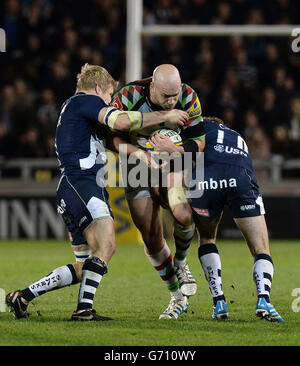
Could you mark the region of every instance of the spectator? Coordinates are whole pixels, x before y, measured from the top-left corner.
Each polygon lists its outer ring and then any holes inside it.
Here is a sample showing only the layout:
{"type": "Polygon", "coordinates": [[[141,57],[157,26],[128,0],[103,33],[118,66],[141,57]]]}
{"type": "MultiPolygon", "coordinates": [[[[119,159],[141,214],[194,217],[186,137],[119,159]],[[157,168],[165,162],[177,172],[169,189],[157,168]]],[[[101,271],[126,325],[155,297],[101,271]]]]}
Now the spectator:
{"type": "Polygon", "coordinates": [[[256,67],[252,65],[248,62],[247,52],[245,49],[241,49],[237,52],[235,62],[235,69],[241,81],[242,81],[246,88],[252,89],[256,88],[257,78],[257,71],[256,67]]]}
{"type": "Polygon", "coordinates": [[[10,132],[12,125],[12,116],[14,107],[16,103],[16,93],[14,87],[11,85],[7,85],[3,87],[1,95],[0,106],[0,119],[5,126],[6,130],[10,132]]]}
{"type": "Polygon", "coordinates": [[[226,86],[223,86],[220,91],[219,105],[221,110],[225,108],[229,108],[234,109],[234,110],[238,108],[238,101],[233,94],[233,93],[232,89],[226,86]]]}
{"type": "Polygon", "coordinates": [[[15,98],[16,98],[14,106],[12,112],[12,122],[11,131],[15,136],[20,136],[26,132],[29,127],[33,126],[36,122],[36,116],[34,102],[34,95],[29,88],[26,82],[22,79],[19,78],[14,81],[15,98]]]}
{"type": "Polygon", "coordinates": [[[256,25],[263,24],[264,22],[264,17],[262,12],[261,9],[256,8],[252,8],[254,9],[251,9],[245,23],[247,24],[256,25]]]}
{"type": "Polygon", "coordinates": [[[290,106],[291,111],[291,115],[289,127],[289,136],[292,140],[297,141],[300,143],[300,98],[299,98],[294,97],[291,101],[290,106]]]}
{"type": "Polygon", "coordinates": [[[209,24],[212,17],[213,12],[213,8],[210,1],[208,0],[191,0],[193,1],[189,1],[189,5],[183,8],[183,13],[186,20],[185,24],[209,24]]]}
{"type": "Polygon", "coordinates": [[[21,46],[22,42],[22,31],[21,10],[21,6],[19,0],[7,0],[5,3],[4,15],[2,17],[2,27],[6,33],[6,40],[10,49],[14,51],[18,50],[21,46]]]}
{"type": "Polygon", "coordinates": [[[8,133],[6,126],[3,122],[0,122],[0,164],[6,161],[7,159],[12,157],[14,153],[14,144],[11,137],[8,133]]]}
{"type": "Polygon", "coordinates": [[[252,111],[251,109],[246,111],[244,119],[244,126],[243,133],[242,133],[244,138],[247,139],[251,138],[251,137],[257,128],[261,127],[260,126],[257,113],[253,110],[252,111]]]}
{"type": "Polygon", "coordinates": [[[40,138],[40,135],[37,129],[33,127],[31,127],[21,136],[17,145],[17,154],[19,157],[26,158],[41,158],[45,156],[43,149],[42,142],[40,138]]]}
{"type": "Polygon", "coordinates": [[[51,71],[50,78],[48,81],[48,85],[53,91],[57,101],[57,102],[60,107],[66,98],[66,95],[70,95],[74,94],[75,90],[75,81],[71,77],[69,69],[63,64],[59,62],[54,62],[51,66],[50,73],[51,71]]]}
{"type": "Polygon", "coordinates": [[[290,139],[288,129],[285,125],[280,124],[280,125],[275,126],[272,137],[272,145],[271,149],[272,153],[277,155],[281,155],[283,159],[288,159],[293,158],[300,157],[300,150],[299,143],[290,139]]]}
{"type": "Polygon", "coordinates": [[[45,157],[50,158],[55,158],[57,157],[55,147],[55,137],[52,135],[48,135],[46,139],[45,150],[45,157]]]}
{"type": "MultiPolygon", "coordinates": [[[[0,2],[0,25],[6,31],[8,52],[0,54],[0,117],[3,141],[9,139],[22,146],[18,153],[23,154],[25,146],[29,146],[26,155],[53,156],[53,141],[57,115],[62,102],[75,91],[75,78],[82,65],[87,62],[106,66],[121,83],[125,83],[126,17],[126,2],[122,0],[87,0],[83,1],[61,0],[5,0],[0,2]],[[37,155],[32,147],[37,147],[37,155]]],[[[291,140],[299,142],[300,136],[299,98],[300,56],[291,52],[290,38],[278,37],[271,38],[259,37],[180,37],[176,35],[169,37],[143,37],[142,77],[149,76],[156,66],[164,62],[173,63],[179,67],[185,81],[198,92],[204,115],[220,115],[229,125],[245,135],[252,147],[264,138],[261,128],[270,139],[277,125],[284,125],[291,140]]],[[[297,24],[299,9],[298,2],[290,0],[247,1],[243,0],[160,0],[156,2],[144,0],[144,24],[297,24]]],[[[276,140],[283,132],[278,128],[276,140]]],[[[278,143],[278,150],[283,147],[278,143]]]]}
{"type": "Polygon", "coordinates": [[[237,124],[236,126],[236,114],[234,109],[230,108],[225,108],[221,113],[221,119],[224,121],[226,121],[226,126],[227,126],[232,129],[234,129],[239,132],[240,128],[237,124]]]}
{"type": "Polygon", "coordinates": [[[249,150],[250,153],[253,159],[256,159],[261,161],[265,161],[269,159],[271,155],[271,149],[270,138],[266,135],[261,127],[257,127],[253,129],[251,134],[246,140],[249,150]]]}
{"type": "Polygon", "coordinates": [[[276,124],[280,123],[279,116],[278,106],[277,101],[276,94],[273,88],[269,87],[268,87],[263,90],[262,96],[261,115],[261,121],[262,125],[267,132],[271,133],[273,128],[276,124]]]}
{"type": "Polygon", "coordinates": [[[103,57],[104,63],[109,71],[112,72],[116,66],[116,62],[119,60],[119,56],[120,50],[117,44],[111,41],[111,35],[108,29],[104,27],[101,27],[97,29],[96,34],[96,38],[95,43],[93,46],[94,49],[101,53],[103,57]]]}
{"type": "Polygon", "coordinates": [[[37,111],[38,126],[42,134],[46,138],[49,136],[54,136],[55,134],[56,127],[59,114],[59,110],[58,110],[55,98],[53,91],[49,89],[42,90],[41,99],[41,104],[37,111]]]}
{"type": "Polygon", "coordinates": [[[170,21],[172,18],[172,1],[170,0],[159,0],[155,10],[156,20],[157,23],[160,24],[164,24],[171,23],[170,21]]]}
{"type": "Polygon", "coordinates": [[[212,24],[229,24],[232,22],[231,15],[232,9],[228,2],[222,1],[221,2],[217,4],[217,12],[216,16],[212,17],[211,25],[212,24]]]}
{"type": "Polygon", "coordinates": [[[279,50],[275,43],[270,43],[266,45],[264,55],[261,66],[259,69],[259,81],[262,86],[266,86],[271,85],[274,81],[274,75],[275,69],[279,67],[280,65],[280,59],[279,50]]]}
{"type": "MultiPolygon", "coordinates": [[[[261,127],[256,127],[252,132],[250,136],[245,140],[247,144],[249,149],[249,153],[251,154],[253,160],[257,160],[260,162],[268,162],[271,156],[271,147],[270,138],[266,135],[261,127]]],[[[269,177],[269,172],[267,168],[263,167],[256,168],[256,175],[259,180],[268,179],[269,177]]]]}

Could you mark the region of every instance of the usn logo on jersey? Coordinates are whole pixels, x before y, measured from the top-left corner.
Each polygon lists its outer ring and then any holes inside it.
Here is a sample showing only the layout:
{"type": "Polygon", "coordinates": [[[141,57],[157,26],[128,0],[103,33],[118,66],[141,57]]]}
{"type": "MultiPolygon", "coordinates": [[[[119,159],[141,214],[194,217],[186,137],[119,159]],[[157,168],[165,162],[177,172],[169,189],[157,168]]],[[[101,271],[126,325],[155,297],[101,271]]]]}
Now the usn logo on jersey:
{"type": "Polygon", "coordinates": [[[230,154],[238,155],[242,155],[246,157],[249,155],[244,151],[237,149],[239,148],[235,148],[228,146],[226,146],[218,144],[214,146],[214,148],[217,152],[222,153],[224,152],[230,154]]]}
{"type": "Polygon", "coordinates": [[[224,152],[228,154],[241,155],[247,157],[248,157],[248,148],[246,143],[243,138],[239,135],[237,135],[236,148],[232,146],[224,146],[223,141],[224,143],[224,131],[219,129],[218,132],[217,140],[217,144],[213,146],[216,152],[222,153],[224,152]]]}

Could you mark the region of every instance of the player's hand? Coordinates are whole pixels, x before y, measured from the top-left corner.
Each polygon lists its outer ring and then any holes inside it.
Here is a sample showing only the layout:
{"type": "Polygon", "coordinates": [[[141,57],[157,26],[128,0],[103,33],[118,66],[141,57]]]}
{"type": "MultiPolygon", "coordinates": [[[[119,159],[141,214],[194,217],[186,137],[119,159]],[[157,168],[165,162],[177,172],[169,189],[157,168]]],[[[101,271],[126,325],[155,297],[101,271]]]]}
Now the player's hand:
{"type": "Polygon", "coordinates": [[[156,151],[161,152],[167,152],[170,154],[175,152],[179,152],[181,153],[183,152],[183,148],[174,144],[170,138],[166,136],[158,134],[156,134],[151,138],[150,143],[155,149],[156,151]]]}
{"type": "Polygon", "coordinates": [[[165,122],[166,122],[183,126],[189,118],[189,116],[187,112],[181,110],[173,109],[174,110],[167,111],[165,115],[165,122]]]}
{"type": "Polygon", "coordinates": [[[161,169],[161,165],[156,161],[154,153],[149,151],[147,152],[140,149],[132,153],[134,155],[140,159],[149,169],[161,169]]]}
{"type": "Polygon", "coordinates": [[[150,169],[155,169],[153,170],[161,169],[162,167],[162,166],[155,158],[155,152],[151,152],[149,150],[146,154],[147,158],[148,166],[150,169]]]}

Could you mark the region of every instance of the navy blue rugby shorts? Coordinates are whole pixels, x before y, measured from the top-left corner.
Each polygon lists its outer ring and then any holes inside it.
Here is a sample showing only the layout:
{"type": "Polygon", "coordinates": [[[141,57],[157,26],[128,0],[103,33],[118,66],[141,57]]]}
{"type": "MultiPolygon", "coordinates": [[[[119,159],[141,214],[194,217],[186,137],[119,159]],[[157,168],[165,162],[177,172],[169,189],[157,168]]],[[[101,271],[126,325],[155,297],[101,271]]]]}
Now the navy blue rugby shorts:
{"type": "Polygon", "coordinates": [[[57,204],[57,211],[61,214],[69,233],[70,240],[72,245],[86,244],[86,240],[83,236],[83,231],[95,220],[101,218],[114,218],[108,201],[108,193],[105,188],[101,187],[97,184],[95,176],[91,175],[81,176],[70,176],[62,176],[58,185],[57,190],[56,202],[57,204]]]}
{"type": "Polygon", "coordinates": [[[194,190],[191,190],[191,205],[195,213],[208,219],[214,219],[220,215],[226,205],[229,207],[233,218],[255,217],[265,214],[264,206],[257,182],[254,172],[243,167],[227,164],[214,163],[204,167],[204,179],[200,182],[196,182],[195,189],[200,193],[197,198],[194,190]]]}

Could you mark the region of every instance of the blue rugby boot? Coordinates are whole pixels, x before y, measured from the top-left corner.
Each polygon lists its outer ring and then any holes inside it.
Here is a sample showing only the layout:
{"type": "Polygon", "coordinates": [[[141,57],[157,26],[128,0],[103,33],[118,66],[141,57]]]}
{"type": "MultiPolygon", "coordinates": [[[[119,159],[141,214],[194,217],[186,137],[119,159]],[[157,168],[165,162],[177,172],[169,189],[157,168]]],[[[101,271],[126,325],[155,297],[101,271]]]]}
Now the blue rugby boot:
{"type": "Polygon", "coordinates": [[[256,315],[261,318],[273,322],[281,322],[285,321],[283,319],[272,304],[268,303],[265,298],[258,298],[258,300],[256,306],[256,315]]]}
{"type": "Polygon", "coordinates": [[[228,307],[226,301],[224,300],[218,300],[215,306],[213,306],[213,310],[212,319],[221,320],[227,320],[229,317],[228,307]]]}

